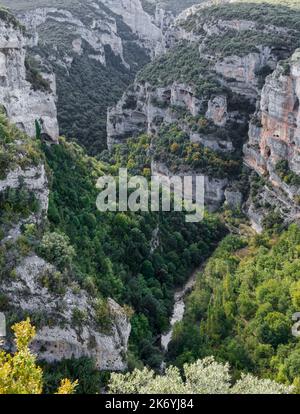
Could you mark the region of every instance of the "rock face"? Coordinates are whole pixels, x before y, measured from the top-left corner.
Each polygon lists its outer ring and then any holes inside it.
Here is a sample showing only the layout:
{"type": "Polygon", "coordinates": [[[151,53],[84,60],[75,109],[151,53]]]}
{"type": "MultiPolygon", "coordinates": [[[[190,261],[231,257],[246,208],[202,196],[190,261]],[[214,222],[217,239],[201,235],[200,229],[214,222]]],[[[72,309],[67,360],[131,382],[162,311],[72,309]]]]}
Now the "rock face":
{"type": "MultiPolygon", "coordinates": [[[[209,6],[209,2],[191,8],[179,15],[174,24],[170,24],[165,32],[163,49],[168,50],[181,41],[187,41],[190,45],[199,43],[199,59],[207,58],[207,66],[220,85],[220,94],[214,94],[208,102],[204,97],[198,94],[192,83],[184,83],[176,80],[168,85],[157,87],[145,82],[136,81],[123,96],[116,106],[108,109],[107,137],[109,150],[116,143],[120,143],[131,135],[135,135],[146,130],[150,133],[157,132],[157,124],[162,121],[168,123],[175,121],[174,106],[187,110],[193,117],[202,114],[216,126],[225,127],[227,121],[233,119],[237,113],[230,113],[228,94],[221,93],[224,88],[236,95],[245,97],[250,103],[255,104],[261,89],[261,73],[267,68],[270,72],[275,69],[278,61],[288,55],[288,51],[275,49],[269,46],[257,45],[257,51],[238,55],[223,56],[210,50],[207,43],[211,36],[221,36],[231,32],[241,33],[252,30],[258,33],[260,29],[255,22],[243,20],[216,20],[200,22],[196,25],[195,30],[186,30],[184,22],[203,8],[209,6]]],[[[195,135],[190,137],[192,141],[202,143],[213,149],[231,151],[234,146],[230,143],[218,142],[195,135]]],[[[280,28],[270,27],[263,29],[268,33],[280,33],[280,28]]],[[[235,112],[239,112],[238,107],[235,112]]]]}
{"type": "MultiPolygon", "coordinates": [[[[226,96],[222,95],[218,95],[207,102],[196,95],[195,88],[191,85],[175,82],[169,86],[154,88],[148,83],[140,82],[135,82],[133,86],[129,88],[115,107],[109,108],[107,122],[107,140],[108,148],[111,149],[116,144],[122,143],[129,137],[136,136],[142,133],[156,134],[162,123],[169,124],[178,121],[178,110],[186,111],[195,118],[206,111],[206,118],[212,120],[215,126],[224,127],[227,121],[235,117],[234,113],[228,114],[228,104],[226,96]]],[[[222,151],[233,151],[233,146],[232,142],[220,139],[216,137],[200,134],[188,129],[186,124],[185,129],[189,134],[192,142],[198,142],[209,148],[222,151]]]]}
{"type": "Polygon", "coordinates": [[[227,205],[231,208],[235,210],[239,209],[242,207],[243,197],[241,193],[242,192],[232,190],[229,188],[228,187],[225,191],[225,197],[227,205]]]}
{"type": "MultiPolygon", "coordinates": [[[[290,77],[279,73],[278,61],[287,59],[293,51],[295,30],[287,24],[285,28],[272,25],[267,21],[263,24],[244,19],[232,18],[225,6],[223,16],[219,10],[206,13],[205,9],[211,6],[213,2],[204,2],[181,13],[165,32],[163,49],[171,52],[163,58],[152,63],[126,92],[116,106],[109,108],[107,126],[108,149],[112,149],[114,145],[145,132],[152,135],[152,149],[161,127],[173,123],[188,136],[192,143],[198,143],[207,148],[228,158],[241,157],[243,142],[247,141],[247,129],[250,137],[244,147],[245,164],[262,175],[268,174],[272,189],[261,191],[261,203],[276,205],[273,190],[281,189],[280,197],[285,200],[281,211],[287,208],[295,214],[295,198],[299,204],[300,194],[295,182],[300,171],[300,159],[297,148],[299,99],[298,72],[295,53],[293,58],[290,77]],[[171,66],[176,60],[172,53],[182,41],[187,48],[193,47],[193,51],[186,55],[198,76],[193,77],[183,63],[183,71],[187,71],[187,81],[183,81],[185,73],[178,72],[178,78],[172,71],[171,66]],[[285,177],[278,173],[278,161],[287,161],[285,177]],[[214,92],[207,92],[203,85],[215,82],[214,92]],[[237,37],[241,40],[237,48],[233,46],[237,37]],[[196,125],[187,122],[192,116],[196,121],[196,125]],[[199,62],[195,54],[195,50],[199,50],[199,62]],[[235,135],[235,131],[240,131],[239,136],[235,135]],[[259,104],[261,109],[255,113],[259,104]],[[265,78],[269,73],[265,87],[265,78]],[[204,80],[199,83],[199,76],[204,80]],[[168,67],[171,73],[168,77],[168,67]]],[[[243,196],[233,177],[225,184],[216,179],[210,171],[210,183],[206,182],[207,206],[214,209],[226,200],[226,205],[234,209],[241,209],[243,204],[243,196]]],[[[263,215],[255,210],[259,203],[255,202],[247,207],[259,230],[263,224],[263,215]]],[[[160,172],[166,168],[157,157],[153,157],[160,166],[160,172]]],[[[235,0],[224,0],[216,3],[233,3],[235,0]]]]}
{"type": "Polygon", "coordinates": [[[164,21],[165,16],[161,14],[162,12],[158,10],[157,15],[154,17],[149,15],[143,8],[141,0],[124,0],[120,1],[110,0],[102,0],[103,4],[109,8],[114,13],[122,17],[124,22],[148,49],[154,53],[159,50],[159,44],[162,43],[163,37],[163,28],[161,25],[164,21]]]}
{"type": "MultiPolygon", "coordinates": [[[[50,288],[54,281],[63,276],[55,267],[33,253],[23,255],[19,253],[16,259],[11,258],[10,249],[11,243],[17,243],[22,234],[22,224],[34,224],[41,228],[46,216],[48,205],[48,181],[45,174],[44,165],[24,170],[18,169],[9,173],[5,179],[0,182],[0,194],[6,190],[14,188],[18,189],[21,181],[26,189],[35,195],[40,205],[39,211],[15,223],[10,223],[10,228],[6,230],[5,225],[0,228],[4,234],[1,240],[1,247],[5,249],[7,256],[5,260],[9,263],[17,259],[17,265],[13,270],[14,275],[1,280],[0,292],[10,304],[10,309],[21,318],[29,314],[37,328],[37,334],[32,346],[33,350],[38,354],[38,358],[50,362],[59,361],[63,359],[79,358],[85,356],[95,359],[97,369],[105,370],[124,370],[126,366],[126,357],[128,341],[131,328],[129,320],[124,310],[115,302],[111,299],[108,300],[108,308],[109,326],[104,328],[100,325],[102,317],[97,310],[97,300],[92,298],[74,282],[64,281],[65,288],[61,289],[50,288]],[[78,320],[78,313],[82,319],[78,320]]],[[[6,347],[12,348],[9,342],[6,347]]]]}
{"type": "MultiPolygon", "coordinates": [[[[0,192],[1,206],[5,204],[7,197],[14,197],[8,216],[5,207],[0,223],[0,244],[5,276],[1,276],[0,293],[9,303],[8,311],[22,319],[29,314],[37,328],[37,335],[32,345],[39,358],[50,362],[85,356],[95,359],[98,370],[122,370],[126,368],[126,351],[131,327],[125,312],[113,299],[108,299],[106,309],[107,322],[105,326],[101,326],[103,303],[99,311],[99,302],[90,296],[72,279],[72,275],[62,274],[54,266],[38,256],[29,245],[23,249],[19,247],[24,240],[25,228],[35,229],[39,234],[43,234],[48,211],[49,197],[48,179],[42,155],[34,140],[17,130],[3,125],[5,138],[1,145],[1,152],[5,158],[10,160],[10,164],[1,166],[0,192]],[[24,204],[34,196],[34,204],[24,204]],[[60,281],[54,288],[53,283],[60,281]]],[[[21,26],[8,14],[6,19],[0,20],[0,102],[9,118],[19,128],[31,136],[35,136],[35,121],[39,122],[42,136],[57,142],[58,134],[54,94],[34,90],[26,79],[26,74],[24,62],[26,41],[21,26]]],[[[8,340],[7,347],[12,348],[8,340]]]]}
{"type": "Polygon", "coordinates": [[[124,370],[126,366],[126,357],[127,347],[130,331],[130,324],[124,311],[117,303],[110,299],[108,301],[108,307],[112,325],[104,332],[97,322],[95,311],[95,305],[93,299],[89,298],[86,292],[77,288],[67,288],[65,292],[60,294],[51,291],[42,284],[46,275],[51,278],[55,277],[56,269],[39,257],[34,255],[24,258],[16,269],[16,277],[12,280],[5,281],[1,286],[1,291],[14,305],[16,309],[20,308],[24,312],[34,315],[39,314],[43,321],[39,327],[32,346],[33,351],[37,353],[39,358],[48,362],[59,361],[63,359],[79,358],[83,356],[89,357],[95,360],[97,368],[103,370],[124,370]],[[81,324],[75,318],[75,314],[80,312],[85,317],[81,324]]]}
{"type": "Polygon", "coordinates": [[[285,206],[289,205],[289,211],[292,207],[294,217],[298,215],[297,199],[300,194],[300,180],[298,179],[300,172],[300,114],[299,110],[300,88],[300,50],[297,50],[289,60],[278,64],[277,69],[267,78],[266,83],[262,91],[259,109],[251,122],[249,130],[249,142],[244,146],[245,163],[266,179],[270,184],[273,190],[277,192],[284,201],[285,206]]]}
{"type": "Polygon", "coordinates": [[[127,346],[131,327],[125,312],[117,303],[109,298],[108,303],[109,327],[102,328],[101,324],[101,315],[97,314],[97,300],[92,298],[72,280],[64,280],[64,289],[51,287],[55,281],[64,276],[52,265],[32,252],[30,253],[13,252],[12,246],[16,245],[23,236],[23,225],[36,225],[39,230],[43,232],[43,223],[47,217],[49,192],[48,183],[44,165],[40,164],[23,169],[19,167],[9,172],[5,178],[0,181],[0,196],[6,191],[14,189],[19,190],[22,182],[22,190],[34,195],[40,208],[25,218],[20,218],[15,223],[12,219],[8,225],[1,224],[1,239],[0,246],[6,252],[5,263],[10,268],[6,271],[8,276],[1,280],[0,292],[10,304],[10,309],[21,318],[29,314],[37,328],[37,335],[32,345],[39,358],[50,362],[85,356],[93,358],[98,369],[105,370],[122,370],[126,368],[126,358],[127,346]],[[81,323],[76,317],[79,313],[82,318],[81,323]]]}
{"type": "Polygon", "coordinates": [[[42,163],[37,166],[33,166],[23,171],[20,167],[14,170],[9,172],[4,180],[0,180],[0,193],[10,189],[19,189],[21,182],[23,187],[30,193],[33,193],[39,205],[38,211],[32,214],[27,218],[21,220],[10,228],[1,243],[8,241],[15,242],[21,234],[21,226],[28,223],[33,223],[37,225],[40,225],[46,215],[48,210],[49,198],[48,179],[46,175],[45,167],[42,163]]]}
{"type": "Polygon", "coordinates": [[[271,69],[275,69],[278,59],[270,47],[261,47],[260,52],[254,53],[250,53],[244,56],[234,56],[226,57],[216,63],[215,67],[216,73],[222,76],[222,83],[229,87],[233,91],[242,95],[256,99],[260,91],[258,74],[261,69],[267,66],[271,69]]]}
{"type": "MultiPolygon", "coordinates": [[[[224,192],[228,184],[228,179],[217,179],[204,175],[204,203],[205,207],[211,212],[215,211],[225,202],[225,198],[224,192]]],[[[153,161],[151,167],[153,176],[159,177],[161,183],[164,185],[164,182],[169,185],[169,179],[174,175],[164,164],[153,161]]],[[[180,174],[175,175],[183,177],[185,176],[196,177],[197,174],[191,170],[180,174]]],[[[174,189],[176,195],[176,186],[174,189]]],[[[181,191],[179,194],[181,195],[181,191]]]]}
{"type": "Polygon", "coordinates": [[[223,95],[222,95],[212,98],[208,103],[208,108],[206,114],[206,118],[212,120],[214,124],[221,127],[226,125],[227,119],[227,97],[223,95]]]}
{"type": "Polygon", "coordinates": [[[34,86],[28,82],[27,78],[25,65],[26,45],[26,39],[21,28],[15,23],[0,20],[0,103],[9,119],[30,136],[34,137],[36,134],[36,121],[40,124],[42,136],[55,142],[58,140],[58,130],[57,115],[55,101],[55,91],[50,91],[34,90],[34,86]]]}
{"type": "Polygon", "coordinates": [[[43,41],[43,31],[47,26],[47,24],[52,22],[61,25],[65,25],[69,28],[72,27],[73,36],[70,40],[70,50],[66,50],[66,54],[62,58],[60,62],[62,66],[70,67],[73,59],[72,53],[79,55],[83,53],[83,42],[87,43],[91,50],[90,56],[104,65],[106,64],[106,59],[104,47],[110,45],[114,53],[120,57],[124,65],[127,66],[123,54],[123,47],[122,40],[118,34],[116,20],[110,16],[105,14],[103,10],[99,10],[99,6],[95,3],[95,13],[94,18],[90,20],[89,24],[83,22],[77,14],[65,9],[52,7],[42,8],[38,8],[28,11],[18,13],[18,16],[31,35],[32,48],[38,46],[40,40],[43,41]]]}
{"type": "Polygon", "coordinates": [[[176,121],[177,115],[174,111],[174,107],[179,107],[187,110],[194,116],[200,113],[201,101],[195,97],[195,94],[191,86],[175,82],[170,86],[163,88],[153,88],[150,84],[136,82],[123,96],[116,106],[108,110],[107,129],[107,140],[108,148],[111,149],[115,144],[123,142],[129,137],[137,135],[144,132],[153,133],[157,132],[159,124],[163,121],[169,123],[176,121]]]}

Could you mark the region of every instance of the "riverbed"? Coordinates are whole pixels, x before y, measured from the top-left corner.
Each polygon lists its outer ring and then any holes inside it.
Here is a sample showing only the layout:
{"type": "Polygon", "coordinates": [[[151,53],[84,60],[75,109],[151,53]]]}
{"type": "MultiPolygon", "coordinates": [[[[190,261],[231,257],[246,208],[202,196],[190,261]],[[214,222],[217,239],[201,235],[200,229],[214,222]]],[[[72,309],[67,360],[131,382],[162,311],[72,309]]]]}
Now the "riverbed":
{"type": "Polygon", "coordinates": [[[170,320],[170,327],[169,331],[161,336],[161,345],[164,351],[168,350],[169,344],[171,341],[175,323],[182,321],[185,311],[185,299],[188,293],[192,291],[196,283],[197,275],[198,273],[203,271],[205,265],[202,265],[194,271],[188,280],[185,284],[181,289],[176,291],[174,295],[174,304],[172,316],[170,320]]]}

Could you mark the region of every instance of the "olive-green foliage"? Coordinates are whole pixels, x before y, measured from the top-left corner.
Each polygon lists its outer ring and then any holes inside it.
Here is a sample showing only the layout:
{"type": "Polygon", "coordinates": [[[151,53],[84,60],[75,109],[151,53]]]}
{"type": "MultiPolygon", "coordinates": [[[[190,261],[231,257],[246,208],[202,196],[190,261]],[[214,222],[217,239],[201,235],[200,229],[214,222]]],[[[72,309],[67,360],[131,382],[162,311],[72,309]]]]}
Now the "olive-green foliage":
{"type": "Polygon", "coordinates": [[[166,164],[172,171],[177,172],[188,166],[194,171],[202,172],[208,175],[216,178],[233,177],[237,177],[241,170],[241,162],[231,152],[230,154],[218,153],[208,148],[203,147],[201,144],[191,142],[188,135],[184,132],[175,124],[170,126],[162,127],[158,136],[154,143],[155,148],[154,153],[154,158],[166,164]]]}
{"type": "Polygon", "coordinates": [[[199,48],[198,44],[190,44],[186,42],[181,42],[180,44],[171,49],[171,51],[156,59],[139,72],[137,76],[137,80],[148,82],[153,86],[167,86],[176,81],[194,85],[199,96],[208,97],[216,93],[221,93],[223,89],[217,81],[210,70],[210,63],[204,58],[200,56],[199,48]]]}
{"type": "Polygon", "coordinates": [[[25,170],[29,166],[38,165],[43,158],[43,155],[40,150],[39,142],[31,139],[14,126],[9,123],[5,115],[0,110],[0,179],[4,179],[8,171],[14,170],[18,166],[25,170]]]}
{"type": "Polygon", "coordinates": [[[292,315],[299,310],[300,302],[300,252],[299,248],[300,238],[300,229],[296,224],[279,236],[258,235],[247,243],[235,236],[229,236],[222,242],[208,263],[203,274],[199,274],[195,291],[189,297],[184,321],[176,327],[173,341],[170,347],[170,357],[180,365],[187,361],[192,361],[200,357],[213,354],[223,361],[229,361],[236,371],[245,370],[282,382],[291,383],[299,381],[300,371],[297,360],[299,353],[299,340],[292,336],[291,330],[293,325],[292,315]]]}
{"type": "MultiPolygon", "coordinates": [[[[2,7],[2,3],[0,6],[0,19],[8,23],[17,29],[24,31],[24,28],[10,11],[6,8],[2,7]]],[[[5,5],[4,1],[3,3],[2,1],[3,5],[5,5]]],[[[8,6],[10,6],[9,3],[8,6]]]]}
{"type": "Polygon", "coordinates": [[[18,222],[20,218],[28,218],[32,214],[37,212],[39,208],[39,204],[33,192],[30,192],[23,186],[21,184],[19,188],[8,188],[4,191],[0,193],[0,225],[7,225],[18,222]]]}
{"type": "Polygon", "coordinates": [[[101,298],[98,298],[95,302],[94,307],[95,313],[95,317],[97,325],[101,327],[101,331],[103,332],[110,333],[111,331],[112,321],[112,317],[107,301],[101,298]]]}
{"type": "Polygon", "coordinates": [[[70,138],[76,137],[76,140],[87,148],[91,154],[96,154],[106,147],[106,128],[107,108],[112,105],[121,97],[122,93],[133,79],[134,73],[131,73],[122,66],[119,59],[115,58],[111,51],[107,50],[108,62],[106,67],[102,65],[98,62],[85,56],[77,56],[74,60],[69,74],[66,74],[61,68],[57,68],[58,77],[57,81],[58,89],[58,119],[60,124],[61,132],[70,138]]]}
{"type": "Polygon", "coordinates": [[[59,270],[63,270],[70,267],[72,262],[75,255],[75,250],[70,244],[69,238],[65,235],[54,232],[48,232],[44,234],[39,247],[39,253],[48,261],[56,266],[59,270]]]}
{"type": "Polygon", "coordinates": [[[220,19],[227,20],[243,20],[252,21],[260,25],[261,28],[266,25],[273,25],[277,27],[286,27],[290,29],[300,30],[300,11],[299,2],[296,0],[266,0],[262,2],[259,0],[240,0],[234,3],[214,5],[201,10],[201,12],[190,16],[183,24],[185,28],[194,31],[201,28],[201,25],[209,20],[216,21],[220,19]]]}
{"type": "Polygon", "coordinates": [[[95,364],[93,360],[88,358],[83,357],[78,359],[65,360],[51,364],[43,362],[40,364],[43,370],[43,378],[44,384],[43,393],[50,394],[54,393],[63,378],[69,378],[73,381],[78,380],[78,386],[75,391],[76,394],[95,394],[100,393],[101,388],[104,386],[107,380],[107,374],[99,371],[95,368],[95,364]]]}
{"type": "Polygon", "coordinates": [[[182,376],[178,368],[172,366],[168,367],[163,375],[156,375],[153,371],[146,368],[142,370],[135,369],[132,373],[120,374],[113,373],[108,386],[110,394],[207,394],[290,394],[294,392],[294,387],[282,385],[267,379],[259,379],[251,375],[243,375],[236,383],[231,376],[229,364],[218,363],[213,357],[208,357],[191,364],[185,364],[182,376]]]}
{"type": "Polygon", "coordinates": [[[289,165],[287,160],[280,160],[282,161],[278,161],[275,167],[276,172],[285,183],[292,186],[300,186],[300,176],[293,171],[289,168],[289,165]]]}
{"type": "Polygon", "coordinates": [[[39,70],[37,62],[31,57],[27,57],[25,60],[26,76],[26,80],[31,83],[32,87],[35,91],[39,90],[47,92],[51,92],[51,90],[49,82],[45,79],[44,79],[39,70]]]}
{"type": "Polygon", "coordinates": [[[259,52],[259,48],[261,45],[273,48],[289,48],[289,50],[293,50],[300,46],[299,33],[292,33],[286,36],[265,33],[261,31],[245,30],[237,34],[236,30],[229,30],[221,35],[208,37],[202,50],[203,53],[207,53],[222,57],[233,56],[243,56],[252,53],[259,52]]]}
{"type": "MultiPolygon", "coordinates": [[[[41,394],[43,391],[43,371],[36,363],[37,355],[32,354],[29,347],[30,343],[34,337],[36,331],[34,326],[32,326],[29,317],[25,321],[15,324],[11,327],[14,333],[14,342],[16,350],[13,356],[3,350],[0,351],[0,394],[41,394]]],[[[78,384],[77,380],[72,383],[67,379],[61,379],[60,385],[56,394],[70,394],[74,392],[78,384]]]]}

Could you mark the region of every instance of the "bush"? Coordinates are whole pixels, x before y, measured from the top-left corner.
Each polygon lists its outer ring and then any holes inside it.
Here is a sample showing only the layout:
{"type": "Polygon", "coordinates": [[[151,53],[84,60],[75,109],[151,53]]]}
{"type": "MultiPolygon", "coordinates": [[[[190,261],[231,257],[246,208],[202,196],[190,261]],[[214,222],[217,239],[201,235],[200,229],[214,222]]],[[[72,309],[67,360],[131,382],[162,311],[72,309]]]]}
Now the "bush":
{"type": "Polygon", "coordinates": [[[75,250],[70,244],[69,238],[66,235],[54,232],[53,233],[47,232],[43,237],[40,245],[38,249],[39,252],[43,258],[56,266],[59,270],[63,270],[66,268],[70,268],[73,260],[75,256],[75,250]]]}

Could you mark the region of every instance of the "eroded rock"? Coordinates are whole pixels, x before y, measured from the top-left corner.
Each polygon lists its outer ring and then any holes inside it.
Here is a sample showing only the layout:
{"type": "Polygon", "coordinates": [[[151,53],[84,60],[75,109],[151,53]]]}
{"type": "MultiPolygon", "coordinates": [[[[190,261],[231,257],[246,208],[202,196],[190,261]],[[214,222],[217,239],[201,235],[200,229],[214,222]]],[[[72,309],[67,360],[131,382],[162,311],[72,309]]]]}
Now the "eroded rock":
{"type": "Polygon", "coordinates": [[[40,123],[41,132],[44,136],[53,141],[56,142],[58,138],[58,131],[57,114],[55,102],[55,95],[49,85],[49,90],[40,90],[37,85],[32,85],[27,79],[25,64],[26,48],[26,39],[21,28],[13,25],[0,19],[0,103],[3,107],[8,118],[31,137],[35,137],[36,133],[36,122],[40,123]]]}

